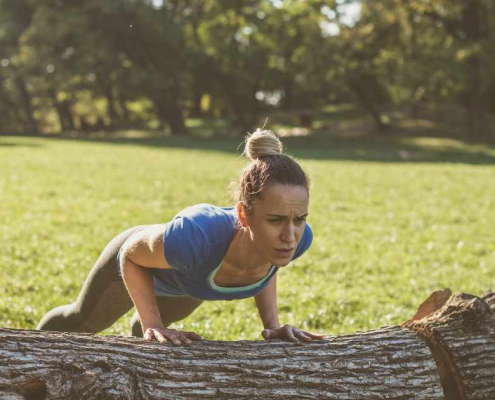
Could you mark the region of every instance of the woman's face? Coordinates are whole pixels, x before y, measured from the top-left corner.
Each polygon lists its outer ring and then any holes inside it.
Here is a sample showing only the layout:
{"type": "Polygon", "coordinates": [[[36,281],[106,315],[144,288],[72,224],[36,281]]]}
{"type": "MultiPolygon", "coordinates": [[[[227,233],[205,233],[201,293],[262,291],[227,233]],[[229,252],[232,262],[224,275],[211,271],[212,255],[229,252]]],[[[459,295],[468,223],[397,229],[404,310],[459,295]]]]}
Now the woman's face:
{"type": "Polygon", "coordinates": [[[250,235],[256,254],[271,264],[279,267],[287,265],[291,260],[304,232],[308,210],[309,199],[307,189],[303,186],[299,186],[280,184],[271,184],[263,190],[261,197],[256,200],[252,207],[252,212],[245,216],[245,221],[249,229],[250,235]]]}

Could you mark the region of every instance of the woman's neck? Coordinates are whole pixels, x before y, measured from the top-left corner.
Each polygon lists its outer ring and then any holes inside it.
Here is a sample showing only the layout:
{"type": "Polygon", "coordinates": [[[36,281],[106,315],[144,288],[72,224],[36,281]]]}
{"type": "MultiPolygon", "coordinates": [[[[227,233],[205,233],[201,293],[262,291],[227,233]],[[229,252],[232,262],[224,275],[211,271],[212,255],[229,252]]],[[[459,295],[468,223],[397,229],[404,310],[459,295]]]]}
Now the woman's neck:
{"type": "Polygon", "coordinates": [[[268,265],[269,263],[258,256],[257,255],[253,245],[253,242],[248,231],[240,228],[236,233],[234,238],[223,261],[226,262],[233,267],[241,270],[256,269],[268,265]]]}

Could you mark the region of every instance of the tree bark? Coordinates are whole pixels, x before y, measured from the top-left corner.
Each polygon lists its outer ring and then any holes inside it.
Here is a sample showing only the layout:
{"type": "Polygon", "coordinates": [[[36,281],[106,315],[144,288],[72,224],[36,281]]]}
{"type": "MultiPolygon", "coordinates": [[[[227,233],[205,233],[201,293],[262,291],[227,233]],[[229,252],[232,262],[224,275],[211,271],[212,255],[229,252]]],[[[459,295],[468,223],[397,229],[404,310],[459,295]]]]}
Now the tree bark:
{"type": "Polygon", "coordinates": [[[422,340],[409,330],[397,326],[364,333],[333,338],[321,342],[302,345],[280,342],[200,342],[188,347],[175,347],[146,342],[141,339],[0,329],[1,344],[0,391],[24,394],[37,392],[40,399],[84,398],[88,399],[141,399],[224,398],[311,399],[324,397],[338,399],[377,398],[444,398],[433,357],[422,340]]]}
{"type": "Polygon", "coordinates": [[[440,308],[422,318],[406,322],[403,326],[413,330],[424,339],[432,351],[436,361],[444,390],[447,399],[457,400],[472,399],[495,399],[495,293],[489,292],[482,298],[462,293],[450,296],[440,308]]]}
{"type": "Polygon", "coordinates": [[[401,326],[386,327],[371,331],[329,338],[304,345],[278,341],[230,342],[210,341],[194,342],[192,346],[176,347],[133,338],[5,329],[0,329],[0,399],[165,399],[216,398],[311,399],[317,398],[340,399],[385,398],[392,399],[472,399],[495,398],[495,339],[493,327],[495,323],[490,306],[495,309],[495,295],[487,294],[483,299],[463,294],[451,296],[445,291],[436,294],[421,306],[414,318],[401,326]],[[454,376],[454,381],[448,379],[448,373],[454,376]],[[444,353],[448,353],[448,365],[444,353]]]}

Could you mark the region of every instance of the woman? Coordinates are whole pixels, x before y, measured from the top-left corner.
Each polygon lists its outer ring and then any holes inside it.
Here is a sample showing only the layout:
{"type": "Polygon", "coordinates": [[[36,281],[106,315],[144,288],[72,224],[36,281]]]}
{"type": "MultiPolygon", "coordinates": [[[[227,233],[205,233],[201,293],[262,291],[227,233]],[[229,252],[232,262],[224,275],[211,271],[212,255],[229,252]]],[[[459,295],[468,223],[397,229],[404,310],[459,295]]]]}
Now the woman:
{"type": "Polygon", "coordinates": [[[224,208],[203,204],[187,208],[165,224],[138,226],[121,233],[107,246],[91,271],[75,303],[55,308],[43,317],[37,329],[76,332],[98,332],[107,328],[134,306],[137,311],[131,321],[132,335],[158,341],[189,345],[194,340],[202,340],[198,334],[166,328],[171,324],[187,317],[205,300],[229,300],[254,297],[264,328],[262,335],[265,339],[277,338],[294,341],[309,341],[324,337],[286,325],[280,326],[276,304],[276,273],[292,260],[302,255],[310,246],[312,239],[311,229],[306,223],[309,198],[308,178],[297,162],[288,155],[283,154],[281,141],[270,131],[259,129],[247,138],[245,154],[252,161],[243,170],[236,194],[238,202],[236,208],[224,208]]]}

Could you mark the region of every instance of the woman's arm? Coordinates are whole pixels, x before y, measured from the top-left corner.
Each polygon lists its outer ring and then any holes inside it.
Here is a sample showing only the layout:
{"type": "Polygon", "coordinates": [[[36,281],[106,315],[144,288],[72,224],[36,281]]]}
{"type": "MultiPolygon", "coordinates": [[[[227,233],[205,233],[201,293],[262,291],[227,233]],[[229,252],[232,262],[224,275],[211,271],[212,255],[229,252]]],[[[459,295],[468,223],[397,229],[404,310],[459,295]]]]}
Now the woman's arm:
{"type": "Polygon", "coordinates": [[[174,329],[168,329],[163,326],[154,291],[153,277],[150,268],[170,269],[171,268],[165,259],[163,249],[163,231],[159,225],[152,225],[131,236],[123,245],[119,259],[123,280],[140,317],[145,339],[149,340],[156,339],[161,342],[171,341],[174,345],[191,344],[191,340],[201,340],[200,336],[191,332],[181,332],[174,329]]]}
{"type": "Polygon", "coordinates": [[[264,328],[267,329],[279,328],[280,326],[278,315],[277,304],[277,300],[276,281],[277,275],[275,274],[271,279],[269,283],[263,290],[263,291],[254,296],[255,302],[261,319],[263,323],[264,328]]]}
{"type": "Polygon", "coordinates": [[[138,265],[129,258],[129,256],[124,256],[121,260],[121,266],[122,276],[127,289],[139,315],[144,332],[147,328],[163,328],[161,318],[155,296],[153,278],[150,270],[138,265]]]}
{"type": "Polygon", "coordinates": [[[265,328],[262,332],[262,336],[266,339],[277,339],[288,340],[296,342],[300,340],[308,342],[314,339],[323,339],[324,335],[315,334],[287,325],[281,326],[278,318],[276,286],[276,274],[271,280],[264,290],[255,296],[255,302],[261,319],[265,328]]]}

